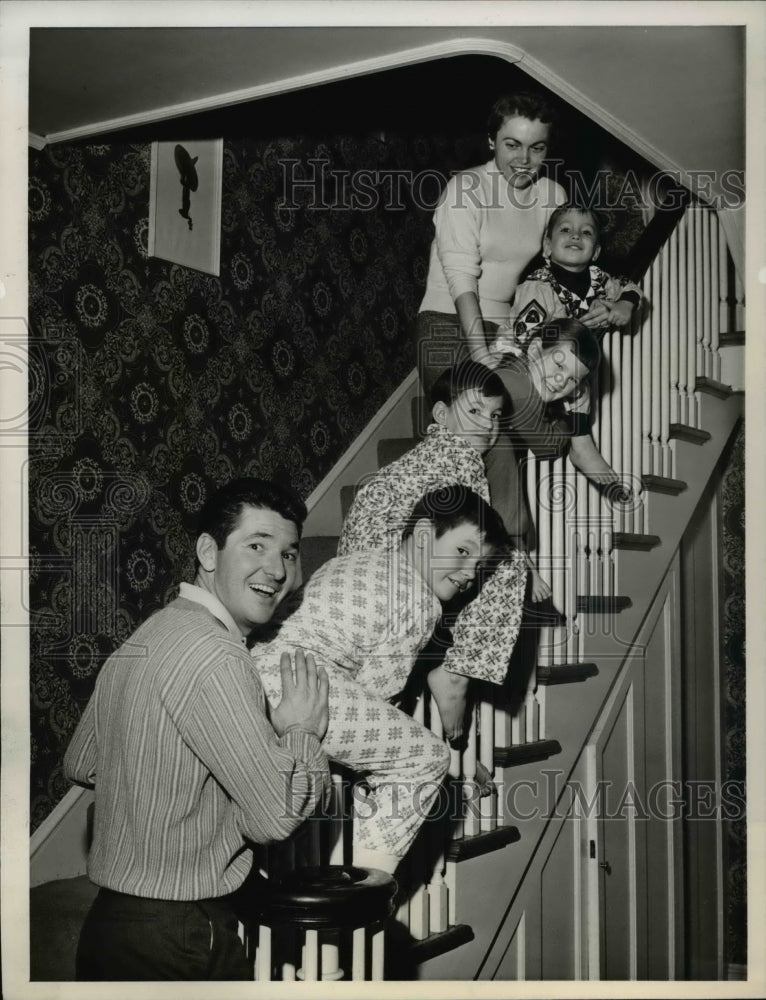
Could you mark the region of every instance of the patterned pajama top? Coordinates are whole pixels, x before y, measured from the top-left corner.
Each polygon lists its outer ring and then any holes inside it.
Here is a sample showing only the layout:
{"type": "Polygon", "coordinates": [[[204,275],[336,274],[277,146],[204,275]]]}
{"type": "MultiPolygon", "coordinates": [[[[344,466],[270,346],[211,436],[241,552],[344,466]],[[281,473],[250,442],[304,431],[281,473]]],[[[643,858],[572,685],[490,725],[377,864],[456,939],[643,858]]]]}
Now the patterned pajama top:
{"type": "MultiPolygon", "coordinates": [[[[584,295],[580,295],[572,288],[563,283],[551,267],[550,262],[546,262],[545,266],[535,271],[517,287],[507,326],[498,331],[498,336],[490,348],[491,354],[500,355],[508,353],[517,354],[528,342],[533,332],[541,326],[554,320],[569,317],[579,319],[586,315],[595,300],[605,300],[616,302],[622,299],[633,302],[636,307],[642,299],[641,288],[625,279],[613,277],[599,267],[592,265],[588,268],[590,280],[584,295]]],[[[559,268],[558,275],[564,276],[559,268]]]]}
{"type": "MultiPolygon", "coordinates": [[[[377,472],[359,491],[343,524],[338,554],[398,546],[406,520],[417,502],[426,492],[458,483],[473,490],[489,502],[489,490],[480,453],[457,435],[437,424],[431,424],[422,442],[400,458],[377,472]]],[[[519,629],[527,572],[526,564],[520,552],[514,550],[484,583],[477,597],[461,610],[452,629],[454,643],[445,656],[444,666],[451,672],[502,684],[519,629]]]]}

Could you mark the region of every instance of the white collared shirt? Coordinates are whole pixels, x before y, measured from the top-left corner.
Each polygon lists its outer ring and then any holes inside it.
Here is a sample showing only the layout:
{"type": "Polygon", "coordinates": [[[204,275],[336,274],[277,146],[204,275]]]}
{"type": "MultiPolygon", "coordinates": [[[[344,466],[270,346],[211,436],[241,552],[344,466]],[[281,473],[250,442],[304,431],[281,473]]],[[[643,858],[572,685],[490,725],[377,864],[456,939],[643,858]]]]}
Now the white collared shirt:
{"type": "Polygon", "coordinates": [[[181,582],[179,596],[205,606],[224,626],[232,635],[244,644],[246,643],[246,638],[241,632],[230,613],[220,600],[208,591],[194,584],[181,582]]]}

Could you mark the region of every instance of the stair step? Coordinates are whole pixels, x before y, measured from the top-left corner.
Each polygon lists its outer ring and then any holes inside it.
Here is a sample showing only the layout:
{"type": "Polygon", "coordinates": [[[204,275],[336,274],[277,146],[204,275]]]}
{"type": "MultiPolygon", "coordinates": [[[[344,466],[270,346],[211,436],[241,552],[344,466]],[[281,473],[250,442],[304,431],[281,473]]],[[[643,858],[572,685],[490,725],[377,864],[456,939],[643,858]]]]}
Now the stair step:
{"type": "Polygon", "coordinates": [[[525,604],[524,609],[525,622],[530,625],[534,625],[542,627],[559,627],[566,624],[565,616],[553,605],[552,598],[548,598],[543,601],[525,604]]]}
{"type": "Polygon", "coordinates": [[[740,346],[745,344],[745,330],[740,330],[736,331],[722,331],[719,335],[719,346],[721,347],[740,346]]]}
{"type": "Polygon", "coordinates": [[[455,924],[444,931],[431,934],[421,941],[416,941],[410,945],[410,958],[416,964],[421,964],[426,961],[453,950],[473,940],[475,935],[471,927],[466,924],[455,924]]]}
{"type": "Polygon", "coordinates": [[[562,748],[558,740],[539,740],[528,743],[505,747],[495,747],[493,761],[495,766],[504,767],[515,766],[544,760],[561,752],[562,748]]]}
{"type": "Polygon", "coordinates": [[[446,860],[459,862],[483,855],[505,847],[520,840],[522,835],[516,826],[505,826],[471,836],[451,840],[445,854],[446,860]]]}
{"type": "Polygon", "coordinates": [[[696,391],[705,393],[721,399],[727,399],[732,393],[731,387],[713,379],[703,376],[696,378],[695,387],[696,391]]]}
{"type": "Polygon", "coordinates": [[[711,434],[707,431],[684,424],[676,423],[671,423],[669,435],[670,439],[680,440],[699,445],[704,444],[711,439],[711,434]]]}
{"type": "Polygon", "coordinates": [[[341,487],[340,495],[341,509],[341,517],[345,519],[358,491],[360,488],[360,484],[349,484],[341,487]]]}
{"type": "Polygon", "coordinates": [[[337,554],[338,538],[334,536],[308,536],[301,539],[300,548],[301,579],[304,584],[318,568],[337,554]]]}
{"type": "Polygon", "coordinates": [[[390,438],[379,440],[377,448],[377,454],[379,467],[386,466],[397,459],[417,445],[418,441],[416,438],[390,438]]]}
{"type": "Polygon", "coordinates": [[[591,662],[583,662],[541,666],[537,667],[536,676],[538,685],[548,686],[582,681],[595,676],[599,673],[597,665],[591,662]]]}
{"type": "Polygon", "coordinates": [[[648,551],[654,548],[661,543],[661,539],[658,535],[635,533],[619,532],[615,532],[612,537],[612,545],[613,549],[638,551],[648,551]]]}
{"type": "Polygon", "coordinates": [[[642,475],[642,481],[644,488],[647,492],[652,492],[670,495],[677,495],[687,489],[687,483],[681,480],[648,474],[642,475]]]}
{"type": "Polygon", "coordinates": [[[421,438],[425,436],[426,430],[429,425],[433,420],[431,409],[425,396],[417,396],[412,399],[411,406],[411,413],[413,432],[416,437],[421,438]]]}
{"type": "Polygon", "coordinates": [[[590,614],[616,614],[632,606],[631,598],[626,596],[589,596],[581,595],[577,597],[576,607],[577,613],[590,614]]]}

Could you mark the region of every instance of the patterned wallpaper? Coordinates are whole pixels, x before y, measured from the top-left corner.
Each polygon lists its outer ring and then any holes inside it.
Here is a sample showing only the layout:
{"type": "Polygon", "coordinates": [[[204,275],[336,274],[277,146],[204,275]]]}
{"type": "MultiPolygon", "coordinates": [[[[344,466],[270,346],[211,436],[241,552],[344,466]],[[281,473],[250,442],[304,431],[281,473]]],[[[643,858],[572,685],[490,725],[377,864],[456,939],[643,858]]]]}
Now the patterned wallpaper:
{"type": "MultiPolygon", "coordinates": [[[[390,135],[379,137],[236,139],[224,143],[221,269],[220,279],[148,257],[149,143],[69,144],[29,152],[30,463],[32,828],[37,827],[68,789],[60,760],[104,658],[173,593],[192,568],[191,545],[196,515],[209,491],[237,473],[283,477],[306,497],[414,365],[408,328],[423,291],[432,229],[429,213],[410,203],[405,184],[402,205],[386,211],[385,197],[368,207],[334,211],[310,209],[311,188],[302,188],[296,212],[281,208],[285,160],[299,160],[298,176],[305,180],[310,159],[325,161],[327,171],[438,171],[443,175],[480,160],[476,136],[456,140],[390,135]]],[[[741,433],[723,480],[725,717],[728,778],[744,778],[744,458],[741,433]]],[[[729,829],[729,959],[745,962],[745,823],[729,829]]],[[[621,261],[642,229],[639,214],[627,212],[609,219],[612,261],[621,261]]]]}
{"type": "MultiPolygon", "coordinates": [[[[722,538],[723,602],[721,637],[722,648],[724,755],[725,780],[745,783],[746,778],[745,715],[746,654],[745,649],[745,460],[744,455],[745,433],[743,424],[739,430],[722,480],[720,505],[722,538]]],[[[728,822],[726,830],[726,858],[727,900],[726,927],[727,940],[726,955],[729,962],[745,965],[747,961],[747,889],[746,822],[744,818],[728,822]]]]}
{"type": "Polygon", "coordinates": [[[284,478],[306,497],[415,364],[408,327],[421,299],[432,229],[429,213],[408,210],[334,211],[280,208],[283,182],[281,159],[326,160],[329,170],[381,169],[422,164],[447,152],[436,143],[340,138],[320,143],[293,139],[224,143],[221,270],[219,279],[147,256],[150,144],[63,145],[30,152],[29,207],[31,365],[30,520],[32,635],[32,824],[34,829],[69,788],[61,772],[61,758],[104,657],[151,612],[162,605],[191,567],[191,540],[197,512],[210,491],[238,473],[284,478]]]}

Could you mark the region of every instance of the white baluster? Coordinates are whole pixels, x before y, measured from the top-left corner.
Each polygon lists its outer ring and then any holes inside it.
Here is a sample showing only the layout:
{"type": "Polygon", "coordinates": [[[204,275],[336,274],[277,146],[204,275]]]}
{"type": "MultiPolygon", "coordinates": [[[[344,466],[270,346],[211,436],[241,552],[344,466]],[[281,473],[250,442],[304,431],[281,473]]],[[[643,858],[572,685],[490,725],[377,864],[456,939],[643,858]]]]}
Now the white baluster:
{"type": "Polygon", "coordinates": [[[409,901],[409,917],[408,924],[411,935],[416,940],[423,940],[429,935],[429,902],[427,890],[425,885],[426,869],[426,854],[424,841],[419,838],[410,849],[408,869],[412,888],[409,901]]]}
{"type": "Polygon", "coordinates": [[[477,754],[476,710],[474,705],[469,714],[467,723],[468,729],[467,734],[466,747],[463,753],[463,777],[462,790],[464,806],[464,836],[475,836],[480,830],[479,820],[478,797],[476,784],[477,754]]]}
{"type": "MultiPolygon", "coordinates": [[[[478,706],[479,720],[479,759],[490,775],[494,773],[494,748],[495,744],[494,721],[494,707],[490,685],[483,685],[483,692],[478,706]]],[[[495,803],[494,795],[488,795],[480,800],[480,826],[483,833],[495,828],[496,824],[495,803]]]]}
{"type": "MultiPolygon", "coordinates": [[[[640,478],[643,472],[642,433],[643,419],[642,414],[643,398],[642,377],[642,354],[645,332],[642,327],[632,338],[631,346],[632,362],[631,398],[632,402],[632,429],[631,436],[632,458],[632,467],[634,476],[640,478]]],[[[635,505],[632,530],[640,533],[644,531],[644,507],[645,497],[642,502],[635,505]]]]}
{"type": "Polygon", "coordinates": [[[711,257],[710,280],[710,321],[711,331],[710,346],[711,376],[715,381],[720,381],[721,372],[720,333],[723,328],[721,324],[721,312],[719,276],[721,268],[721,263],[719,249],[719,224],[717,215],[712,210],[708,213],[710,228],[710,251],[711,257]]]}
{"type": "MultiPolygon", "coordinates": [[[[631,332],[627,331],[623,334],[624,339],[621,348],[620,393],[621,403],[621,421],[619,438],[621,447],[621,471],[625,481],[632,484],[635,473],[633,466],[633,402],[632,398],[633,382],[632,345],[631,332]]],[[[619,522],[620,530],[627,531],[633,530],[634,504],[626,511],[620,508],[619,522]]]]}
{"type": "Polygon", "coordinates": [[[262,924],[259,928],[258,946],[256,956],[256,980],[261,981],[271,981],[271,928],[262,924]]]}
{"type": "Polygon", "coordinates": [[[648,316],[641,333],[641,373],[642,419],[641,429],[642,451],[641,465],[643,472],[649,474],[654,473],[652,458],[651,438],[652,402],[652,332],[658,310],[658,304],[655,298],[655,292],[652,269],[650,268],[644,278],[644,292],[648,302],[648,316]]]}
{"type": "Polygon", "coordinates": [[[344,974],[342,969],[339,965],[339,932],[335,931],[324,931],[325,939],[321,943],[320,949],[321,959],[321,975],[322,981],[334,981],[341,980],[344,974]]]}
{"type": "Polygon", "coordinates": [[[448,894],[448,888],[444,876],[445,860],[443,850],[438,856],[428,888],[429,902],[429,922],[432,933],[440,933],[448,928],[448,909],[449,905],[448,894]]]}
{"type": "Polygon", "coordinates": [[[365,980],[365,970],[366,964],[365,960],[366,948],[366,930],[363,926],[353,929],[352,938],[352,981],[361,981],[365,980]]]}
{"type": "Polygon", "coordinates": [[[663,468],[661,445],[662,419],[662,398],[663,388],[661,374],[662,361],[661,356],[662,308],[661,298],[662,292],[660,261],[656,256],[652,264],[653,286],[660,300],[656,304],[656,310],[653,314],[652,333],[652,351],[651,380],[652,389],[651,430],[652,452],[652,470],[655,474],[660,476],[664,475],[663,468]]]}
{"type": "MultiPolygon", "coordinates": [[[[615,331],[611,334],[610,355],[610,360],[612,371],[612,389],[610,397],[609,417],[611,428],[611,442],[610,463],[617,473],[624,472],[624,466],[622,454],[623,440],[622,413],[623,389],[623,377],[622,362],[624,334],[619,331],[615,331]]],[[[611,505],[607,504],[611,520],[614,515],[611,505]]]]}
{"type": "Polygon", "coordinates": [[[719,220],[717,220],[718,244],[718,265],[719,322],[718,326],[720,334],[732,332],[730,319],[731,290],[729,284],[728,258],[729,254],[728,245],[725,232],[719,220]]]}
{"type": "Polygon", "coordinates": [[[696,333],[697,341],[696,345],[697,373],[701,375],[705,374],[704,344],[705,318],[704,287],[705,281],[704,258],[704,214],[699,205],[695,205],[693,211],[695,240],[694,245],[695,295],[695,310],[697,325],[696,333]]]}
{"type": "Polygon", "coordinates": [[[604,356],[604,369],[608,378],[608,392],[603,391],[607,386],[603,386],[601,390],[601,401],[599,405],[599,450],[610,465],[612,464],[612,426],[611,413],[614,396],[616,374],[613,369],[612,360],[612,342],[617,334],[610,330],[605,334],[600,346],[604,356]]]}
{"type": "Polygon", "coordinates": [[[701,275],[703,296],[702,301],[703,317],[702,330],[703,366],[701,370],[705,377],[711,378],[713,370],[711,345],[712,339],[712,309],[710,277],[711,273],[711,253],[710,232],[711,212],[707,209],[700,208],[700,220],[702,232],[702,270],[701,275]]]}
{"type": "Polygon", "coordinates": [[[680,221],[676,231],[678,235],[678,258],[679,262],[677,274],[679,313],[678,352],[679,406],[678,421],[683,424],[689,424],[689,394],[694,389],[688,386],[688,329],[689,319],[687,305],[689,292],[687,274],[688,249],[687,245],[688,223],[688,209],[680,221]]]}
{"type": "MultiPolygon", "coordinates": [[[[565,519],[568,515],[567,507],[568,501],[566,489],[565,462],[564,458],[557,458],[551,465],[552,490],[551,531],[551,564],[550,577],[553,604],[560,612],[566,608],[566,566],[565,519]]],[[[556,626],[552,630],[552,662],[559,664],[565,661],[566,637],[566,627],[556,626]]],[[[542,734],[538,732],[538,738],[545,738],[542,734]]],[[[540,731],[543,725],[539,724],[540,731]]]]}
{"type": "Polygon", "coordinates": [[[660,251],[661,297],[661,314],[659,348],[660,352],[660,456],[662,476],[672,476],[672,459],[670,449],[670,398],[671,394],[670,373],[670,292],[669,254],[667,245],[660,251]]]}
{"type": "MultiPolygon", "coordinates": [[[[589,486],[587,478],[578,472],[576,476],[577,500],[577,515],[576,573],[573,590],[572,600],[575,610],[578,596],[587,596],[590,590],[589,579],[589,559],[587,551],[588,540],[589,496],[589,486]]],[[[584,638],[583,617],[580,613],[576,612],[575,620],[576,626],[574,632],[576,640],[572,651],[571,662],[577,662],[582,659],[584,638]]]]}
{"type": "MultiPolygon", "coordinates": [[[[537,510],[537,538],[538,572],[549,583],[551,578],[551,513],[553,486],[550,462],[540,463],[540,473],[538,481],[537,510]]],[[[535,678],[530,678],[524,702],[524,730],[522,738],[525,742],[533,741],[536,720],[534,690],[536,686],[535,678]]],[[[552,662],[552,629],[547,625],[540,629],[538,652],[538,663],[542,666],[549,666],[552,662]]]]}
{"type": "Polygon", "coordinates": [[[457,863],[454,861],[447,860],[445,866],[445,872],[444,877],[447,888],[448,896],[448,922],[449,926],[455,925],[457,921],[456,912],[456,885],[457,863]]]}
{"type": "Polygon", "coordinates": [[[697,362],[697,333],[701,319],[698,309],[698,276],[697,267],[698,249],[697,210],[693,205],[687,210],[686,217],[688,225],[687,236],[687,308],[688,312],[687,333],[687,354],[688,422],[691,427],[698,427],[698,400],[696,390],[697,362]]]}
{"type": "Polygon", "coordinates": [[[384,930],[381,929],[372,933],[371,960],[371,981],[382,981],[384,974],[384,930]]]}
{"type": "Polygon", "coordinates": [[[669,349],[670,353],[669,362],[671,396],[670,401],[670,415],[669,419],[671,423],[679,423],[681,410],[679,385],[680,381],[679,352],[681,337],[679,323],[679,298],[678,261],[678,226],[671,234],[669,244],[669,293],[670,314],[669,349]]]}
{"type": "Polygon", "coordinates": [[[298,978],[304,981],[318,981],[319,977],[319,939],[317,930],[307,929],[305,932],[305,942],[303,950],[303,962],[302,969],[298,971],[298,978]]]}
{"type": "MultiPolygon", "coordinates": [[[[397,916],[409,927],[410,932],[415,940],[422,940],[428,936],[428,903],[425,886],[425,854],[422,841],[417,840],[410,850],[406,863],[411,888],[407,904],[403,903],[397,916]]],[[[418,698],[413,711],[413,719],[425,726],[425,716],[426,698],[425,694],[418,698]]],[[[431,701],[431,709],[435,708],[435,703],[431,701]]]]}

